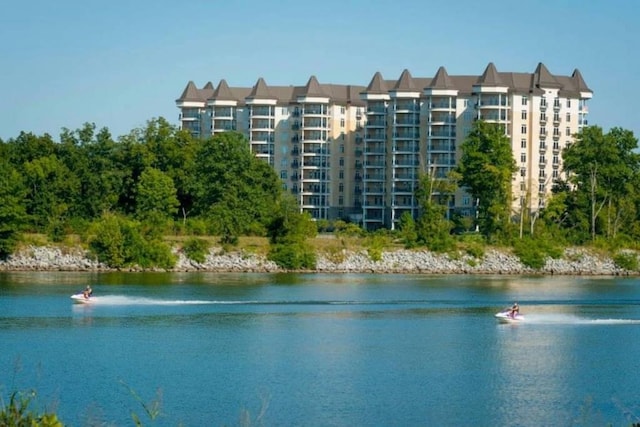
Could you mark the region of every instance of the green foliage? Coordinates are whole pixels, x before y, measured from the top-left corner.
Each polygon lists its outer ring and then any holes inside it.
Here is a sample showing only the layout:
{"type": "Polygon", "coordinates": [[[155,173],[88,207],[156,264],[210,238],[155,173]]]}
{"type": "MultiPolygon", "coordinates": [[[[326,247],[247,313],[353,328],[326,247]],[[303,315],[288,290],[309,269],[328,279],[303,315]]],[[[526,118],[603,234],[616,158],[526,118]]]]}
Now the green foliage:
{"type": "Polygon", "coordinates": [[[522,263],[527,266],[534,269],[540,269],[545,266],[547,257],[555,258],[556,259],[562,257],[563,253],[562,249],[554,245],[551,241],[544,239],[535,239],[528,237],[522,239],[516,240],[513,246],[514,252],[519,258],[522,263]]]}
{"type": "Polygon", "coordinates": [[[418,240],[418,234],[416,230],[416,224],[412,216],[409,212],[405,212],[400,216],[399,227],[400,231],[399,234],[406,248],[412,248],[417,246],[418,240]]]}
{"type": "Polygon", "coordinates": [[[208,241],[204,239],[194,238],[190,238],[185,242],[183,246],[183,250],[186,256],[191,259],[197,262],[202,263],[206,260],[206,257],[209,251],[209,245],[208,241]]]}
{"type": "Polygon", "coordinates": [[[38,413],[40,411],[35,411],[30,408],[32,401],[36,396],[36,392],[23,393],[25,392],[13,392],[10,397],[8,405],[0,407],[0,426],[14,427],[63,427],[62,422],[58,419],[56,414],[48,412],[38,413]]]}
{"type": "Polygon", "coordinates": [[[622,251],[617,253],[613,256],[613,260],[616,266],[625,270],[630,271],[639,271],[639,262],[636,253],[626,251],[622,251]]]}
{"type": "Polygon", "coordinates": [[[382,260],[382,255],[385,248],[390,244],[390,240],[388,236],[383,232],[376,232],[376,233],[369,235],[366,239],[365,243],[367,250],[369,258],[374,262],[378,262],[382,260]]]}
{"type": "Polygon", "coordinates": [[[512,176],[517,170],[509,138],[505,135],[503,127],[481,121],[476,121],[471,131],[462,145],[462,156],[456,170],[459,175],[458,183],[467,189],[473,198],[478,204],[478,221],[480,232],[486,236],[505,232],[505,225],[509,223],[510,217],[511,189],[512,176]]]}
{"type": "Polygon", "coordinates": [[[172,179],[160,170],[153,168],[146,168],[141,175],[137,186],[136,203],[136,213],[139,219],[143,219],[151,217],[166,218],[174,216],[177,212],[179,202],[176,196],[177,192],[172,179]]]}
{"type": "Polygon", "coordinates": [[[94,222],[90,228],[89,248],[99,261],[111,267],[121,267],[138,266],[144,268],[158,267],[163,268],[172,268],[175,263],[175,257],[171,252],[170,247],[155,236],[141,232],[141,224],[114,214],[105,214],[102,218],[94,222]]]}
{"type": "Polygon", "coordinates": [[[274,262],[281,268],[292,270],[311,270],[316,268],[316,256],[313,247],[305,243],[299,242],[295,243],[283,244],[271,244],[269,252],[268,259],[274,262]]]}
{"type": "Polygon", "coordinates": [[[364,236],[366,233],[359,225],[352,223],[348,223],[341,220],[337,220],[334,224],[335,233],[339,236],[360,237],[364,236]]]}
{"type": "Polygon", "coordinates": [[[0,259],[6,259],[15,249],[19,238],[20,232],[27,220],[27,216],[24,204],[24,198],[27,194],[21,177],[17,170],[10,165],[6,160],[0,158],[0,259]]]}

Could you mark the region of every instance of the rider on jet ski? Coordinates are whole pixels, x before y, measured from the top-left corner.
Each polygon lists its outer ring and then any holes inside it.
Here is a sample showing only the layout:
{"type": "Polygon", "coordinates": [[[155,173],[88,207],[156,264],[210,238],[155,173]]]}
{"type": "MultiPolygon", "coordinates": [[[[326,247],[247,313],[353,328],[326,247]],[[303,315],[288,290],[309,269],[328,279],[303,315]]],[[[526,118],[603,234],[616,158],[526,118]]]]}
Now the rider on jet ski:
{"type": "Polygon", "coordinates": [[[85,299],[87,299],[91,296],[93,292],[90,286],[91,285],[87,285],[84,291],[83,290],[83,295],[85,299]]]}
{"type": "Polygon", "coordinates": [[[514,302],[513,306],[509,309],[509,315],[511,318],[515,318],[519,313],[519,306],[517,302],[514,302]]]}

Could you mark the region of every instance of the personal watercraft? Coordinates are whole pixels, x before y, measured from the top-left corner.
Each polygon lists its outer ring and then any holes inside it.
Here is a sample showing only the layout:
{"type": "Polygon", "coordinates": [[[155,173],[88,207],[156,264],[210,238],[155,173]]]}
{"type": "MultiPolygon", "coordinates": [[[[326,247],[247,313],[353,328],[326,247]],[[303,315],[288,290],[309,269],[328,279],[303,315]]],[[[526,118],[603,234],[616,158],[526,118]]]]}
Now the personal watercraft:
{"type": "Polygon", "coordinates": [[[505,323],[519,323],[524,321],[525,319],[523,315],[519,313],[513,314],[510,309],[506,309],[494,315],[500,322],[505,323]]]}

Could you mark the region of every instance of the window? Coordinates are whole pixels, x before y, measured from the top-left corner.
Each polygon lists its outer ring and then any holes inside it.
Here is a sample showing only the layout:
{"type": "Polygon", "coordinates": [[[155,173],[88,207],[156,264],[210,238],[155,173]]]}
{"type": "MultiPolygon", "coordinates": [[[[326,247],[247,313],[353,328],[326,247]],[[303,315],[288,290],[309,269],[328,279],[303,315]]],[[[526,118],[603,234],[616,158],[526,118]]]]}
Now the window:
{"type": "Polygon", "coordinates": [[[523,177],[526,176],[526,169],[527,168],[523,167],[520,170],[521,177],[522,175],[523,177]]]}
{"type": "Polygon", "coordinates": [[[527,127],[526,125],[522,125],[521,128],[521,132],[522,134],[526,134],[527,132],[527,127]]]}
{"type": "Polygon", "coordinates": [[[556,179],[559,177],[559,173],[558,169],[554,169],[552,172],[552,176],[555,180],[556,179]]]}
{"type": "Polygon", "coordinates": [[[339,173],[339,179],[344,179],[344,170],[340,170],[339,173]]]}
{"type": "Polygon", "coordinates": [[[570,108],[571,106],[571,100],[569,99],[567,99],[567,108],[570,108]]]}
{"type": "Polygon", "coordinates": [[[544,193],[545,191],[545,185],[544,183],[540,183],[539,186],[539,191],[540,193],[544,193]]]}
{"type": "Polygon", "coordinates": [[[287,179],[288,175],[286,170],[281,170],[280,174],[280,178],[283,179],[287,179]]]}
{"type": "Polygon", "coordinates": [[[521,153],[520,159],[522,163],[526,163],[526,153],[521,153]]]}
{"type": "Polygon", "coordinates": [[[545,141],[540,141],[539,146],[539,147],[541,150],[545,150],[546,149],[546,145],[545,141]]]}
{"type": "Polygon", "coordinates": [[[339,164],[340,166],[344,166],[344,159],[345,158],[341,157],[339,159],[339,164]]]}
{"type": "Polygon", "coordinates": [[[527,112],[526,110],[522,110],[521,114],[521,118],[524,120],[528,119],[527,118],[527,112]]]}
{"type": "Polygon", "coordinates": [[[345,114],[345,107],[343,106],[340,107],[340,112],[341,114],[345,114]]]}
{"type": "Polygon", "coordinates": [[[539,163],[542,164],[546,164],[546,159],[544,155],[540,155],[539,159],[539,163]]]}
{"type": "Polygon", "coordinates": [[[522,99],[522,105],[524,106],[528,105],[528,98],[527,96],[523,96],[522,99]]]}
{"type": "Polygon", "coordinates": [[[571,116],[570,112],[567,112],[566,115],[566,121],[569,122],[571,121],[571,116]]]}
{"type": "Polygon", "coordinates": [[[567,127],[566,130],[566,136],[571,136],[571,131],[570,127],[567,127]]]}
{"type": "Polygon", "coordinates": [[[339,183],[339,191],[340,193],[344,192],[344,183],[340,182],[342,183],[339,183]]]}
{"type": "Polygon", "coordinates": [[[470,202],[470,197],[468,196],[464,196],[462,202],[464,207],[465,206],[469,206],[470,202]]]}
{"type": "Polygon", "coordinates": [[[340,120],[340,127],[344,127],[345,125],[345,120],[346,119],[342,118],[340,120]]]}
{"type": "Polygon", "coordinates": [[[522,149],[526,149],[527,145],[527,140],[525,139],[521,139],[521,147],[522,149]]]}
{"type": "Polygon", "coordinates": [[[552,164],[559,164],[559,157],[556,155],[554,155],[553,158],[552,162],[554,163],[552,164]]]}
{"type": "Polygon", "coordinates": [[[344,144],[340,144],[340,153],[344,153],[344,144]]]}
{"type": "Polygon", "coordinates": [[[539,172],[539,177],[543,178],[546,177],[546,174],[544,169],[541,169],[539,172]]]}

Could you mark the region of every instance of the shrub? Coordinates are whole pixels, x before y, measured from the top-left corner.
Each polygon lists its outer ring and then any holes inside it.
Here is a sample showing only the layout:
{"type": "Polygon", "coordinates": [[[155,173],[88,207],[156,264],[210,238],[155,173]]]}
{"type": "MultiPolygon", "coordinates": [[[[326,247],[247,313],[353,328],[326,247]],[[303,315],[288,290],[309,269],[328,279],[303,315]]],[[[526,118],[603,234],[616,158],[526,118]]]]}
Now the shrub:
{"type": "Polygon", "coordinates": [[[111,214],[105,214],[102,218],[95,222],[90,229],[89,248],[99,261],[111,267],[139,266],[145,268],[153,267],[172,268],[175,264],[175,257],[171,252],[171,248],[154,234],[144,234],[141,230],[142,226],[137,222],[111,214]]]}
{"type": "Polygon", "coordinates": [[[268,255],[268,259],[276,263],[279,267],[291,270],[296,270],[307,269],[311,270],[316,268],[316,257],[313,248],[306,244],[302,243],[295,244],[272,244],[268,255]]]}
{"type": "Polygon", "coordinates": [[[205,260],[209,250],[209,245],[207,241],[203,239],[195,238],[190,238],[185,242],[183,246],[183,250],[186,256],[191,259],[199,263],[203,263],[205,260]]]}
{"type": "Polygon", "coordinates": [[[619,252],[613,256],[613,260],[616,266],[620,268],[624,269],[628,271],[638,271],[639,265],[638,258],[634,252],[619,252]]]}
{"type": "Polygon", "coordinates": [[[45,413],[39,414],[30,409],[31,401],[36,396],[35,392],[26,393],[20,392],[14,392],[10,397],[8,406],[1,405],[0,410],[0,426],[28,426],[51,427],[63,427],[63,423],[58,420],[56,413],[45,413]]]}
{"type": "Polygon", "coordinates": [[[534,239],[527,237],[516,241],[513,246],[514,248],[514,252],[519,258],[522,263],[530,268],[539,269],[543,268],[546,262],[547,257],[555,258],[556,259],[562,257],[563,253],[562,248],[556,247],[553,243],[546,239],[534,239]]]}

